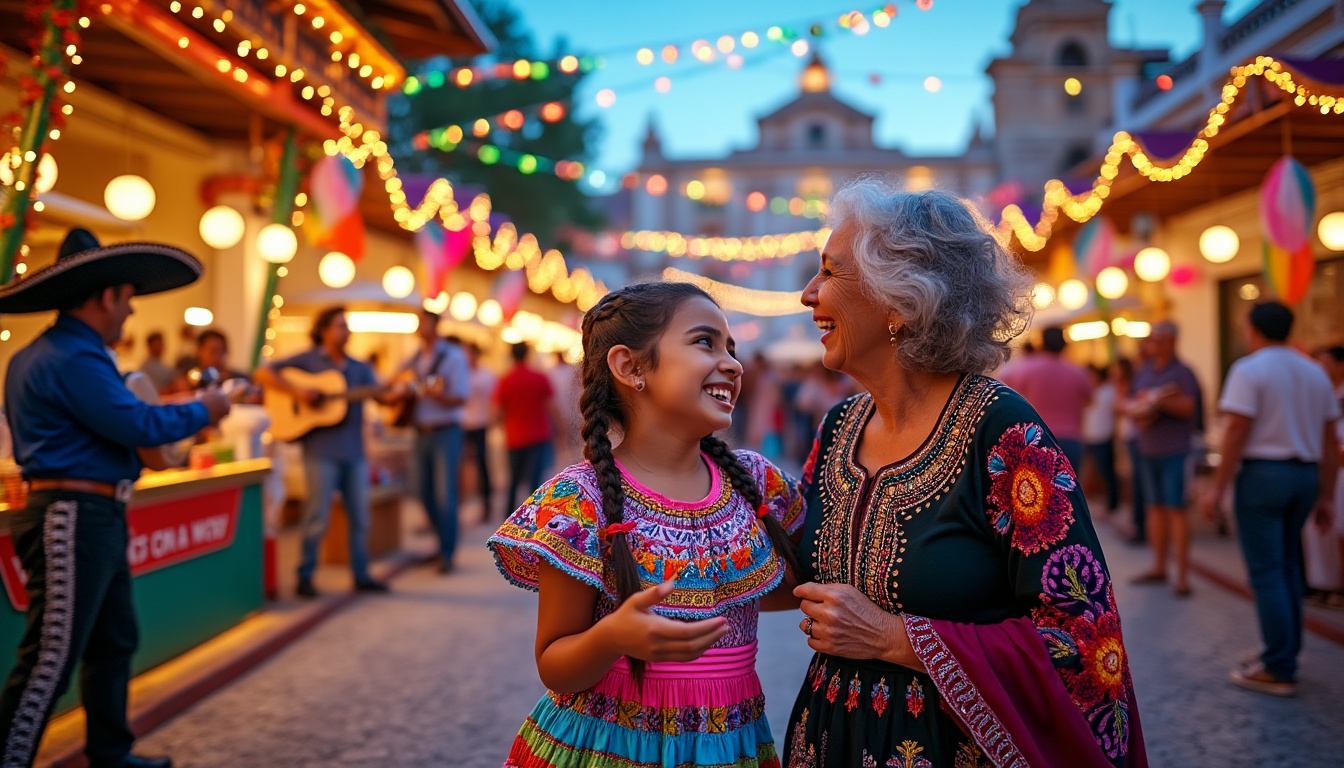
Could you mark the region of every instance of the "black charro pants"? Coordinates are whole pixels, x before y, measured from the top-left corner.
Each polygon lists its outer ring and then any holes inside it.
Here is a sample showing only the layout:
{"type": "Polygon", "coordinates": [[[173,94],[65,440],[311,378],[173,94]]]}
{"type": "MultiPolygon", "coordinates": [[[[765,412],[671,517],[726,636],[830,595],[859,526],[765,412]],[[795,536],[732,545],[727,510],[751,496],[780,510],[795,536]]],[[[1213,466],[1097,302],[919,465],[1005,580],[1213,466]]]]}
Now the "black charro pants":
{"type": "Polygon", "coordinates": [[[12,532],[16,549],[28,576],[26,587],[30,602],[25,633],[17,652],[17,660],[0,695],[0,768],[25,768],[31,765],[54,704],[67,689],[76,663],[81,661],[80,692],[87,715],[87,753],[92,768],[117,765],[130,751],[134,738],[125,718],[132,657],[139,639],[132,602],[131,576],[126,553],[128,541],[125,505],[108,498],[73,492],[30,493],[25,509],[13,517],[12,532]]]}

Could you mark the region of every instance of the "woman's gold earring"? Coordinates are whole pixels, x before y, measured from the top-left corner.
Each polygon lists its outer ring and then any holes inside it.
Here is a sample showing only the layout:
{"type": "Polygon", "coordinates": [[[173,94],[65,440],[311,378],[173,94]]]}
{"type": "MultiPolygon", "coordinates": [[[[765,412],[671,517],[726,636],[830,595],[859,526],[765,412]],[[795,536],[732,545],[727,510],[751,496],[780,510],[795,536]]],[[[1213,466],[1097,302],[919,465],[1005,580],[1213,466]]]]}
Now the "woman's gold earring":
{"type": "Polygon", "coordinates": [[[890,336],[889,342],[891,346],[895,347],[897,340],[896,335],[899,329],[897,325],[893,323],[889,323],[888,328],[890,336]]]}

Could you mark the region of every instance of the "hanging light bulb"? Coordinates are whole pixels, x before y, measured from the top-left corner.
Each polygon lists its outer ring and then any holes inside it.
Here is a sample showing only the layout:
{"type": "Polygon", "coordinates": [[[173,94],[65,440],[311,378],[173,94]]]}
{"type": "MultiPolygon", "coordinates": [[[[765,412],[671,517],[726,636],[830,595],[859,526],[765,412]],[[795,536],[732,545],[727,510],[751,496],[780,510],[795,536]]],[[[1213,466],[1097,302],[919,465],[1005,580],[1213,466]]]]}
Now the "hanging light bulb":
{"type": "Polygon", "coordinates": [[[219,250],[230,248],[238,244],[245,234],[245,222],[243,216],[236,210],[226,205],[217,205],[207,210],[202,216],[199,223],[199,232],[203,241],[212,248],[219,250]]]}
{"type": "Polygon", "coordinates": [[[145,179],[136,175],[129,174],[116,177],[109,182],[104,191],[104,202],[108,210],[119,219],[130,222],[140,221],[147,217],[155,207],[156,195],[152,185],[145,179]]]}
{"type": "Polygon", "coordinates": [[[291,260],[297,252],[297,237],[288,225],[277,223],[266,225],[257,235],[257,250],[265,261],[275,264],[284,264],[291,260]]]}
{"type": "Polygon", "coordinates": [[[384,291],[393,298],[400,299],[408,296],[415,290],[415,278],[411,270],[403,266],[395,266],[388,269],[383,275],[382,284],[384,291]]]}
{"type": "Polygon", "coordinates": [[[1199,239],[1199,249],[1204,258],[1213,263],[1226,263],[1235,257],[1239,249],[1239,238],[1235,231],[1225,225],[1215,225],[1204,230],[1199,239]]]}
{"type": "Polygon", "coordinates": [[[449,306],[449,313],[456,320],[460,322],[465,322],[470,320],[475,316],[477,309],[477,299],[471,294],[465,291],[453,297],[449,306]]]}
{"type": "Polygon", "coordinates": [[[1333,251],[1344,251],[1344,211],[1337,211],[1325,215],[1318,224],[1318,236],[1324,246],[1333,251]]]}
{"type": "Polygon", "coordinates": [[[1074,310],[1081,308],[1088,302],[1089,289],[1081,280],[1069,279],[1062,283],[1058,292],[1058,301],[1065,309],[1074,310]]]}
{"type": "Polygon", "coordinates": [[[478,311],[477,318],[482,324],[491,327],[495,326],[502,322],[503,316],[502,306],[494,299],[487,299],[481,303],[478,311]]]}
{"type": "Polygon", "coordinates": [[[1171,271],[1171,260],[1166,251],[1160,248],[1151,246],[1141,249],[1135,257],[1134,267],[1137,278],[1149,282],[1157,282],[1165,279],[1171,271]]]}
{"type": "Polygon", "coordinates": [[[1098,294],[1107,299],[1117,299],[1124,295],[1128,288],[1129,281],[1127,276],[1122,269],[1113,266],[1102,269],[1098,274],[1096,284],[1098,294]]]}
{"type": "Polygon", "coordinates": [[[318,267],[319,277],[323,284],[332,288],[341,288],[351,284],[356,274],[356,268],[352,259],[342,252],[332,251],[323,256],[318,267]]]}
{"type": "Polygon", "coordinates": [[[58,166],[53,156],[49,153],[44,153],[38,165],[37,175],[34,186],[37,194],[41,195],[51,190],[54,186],[58,177],[58,166]]]}

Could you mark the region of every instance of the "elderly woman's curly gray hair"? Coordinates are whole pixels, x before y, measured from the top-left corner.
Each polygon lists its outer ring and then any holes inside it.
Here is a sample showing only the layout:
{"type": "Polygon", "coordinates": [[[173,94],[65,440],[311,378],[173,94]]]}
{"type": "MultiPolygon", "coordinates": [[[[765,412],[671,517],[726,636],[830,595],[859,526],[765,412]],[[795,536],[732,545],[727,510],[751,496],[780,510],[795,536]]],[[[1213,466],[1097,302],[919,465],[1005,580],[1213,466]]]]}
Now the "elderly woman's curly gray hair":
{"type": "Polygon", "coordinates": [[[868,296],[895,311],[904,320],[895,354],[905,368],[944,373],[956,372],[987,373],[1004,363],[1010,355],[1008,342],[1024,330],[1031,316],[1030,289],[1033,282],[1018,258],[993,235],[987,221],[959,198],[941,191],[905,192],[876,179],[860,179],[845,186],[832,198],[830,223],[836,229],[848,224],[854,228],[853,254],[868,296]]]}

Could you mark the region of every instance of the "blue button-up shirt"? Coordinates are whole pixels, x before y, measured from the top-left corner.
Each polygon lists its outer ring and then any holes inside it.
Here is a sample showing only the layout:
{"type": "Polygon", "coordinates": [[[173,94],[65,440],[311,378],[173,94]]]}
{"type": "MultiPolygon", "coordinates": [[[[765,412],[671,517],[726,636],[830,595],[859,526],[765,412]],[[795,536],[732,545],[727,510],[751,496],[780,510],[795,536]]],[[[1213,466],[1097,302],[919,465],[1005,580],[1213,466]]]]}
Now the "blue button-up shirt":
{"type": "MultiPolygon", "coordinates": [[[[305,456],[328,461],[348,462],[364,458],[363,421],[363,400],[351,400],[348,405],[345,417],[335,425],[315,428],[301,438],[305,456]]],[[[310,373],[319,373],[331,370],[340,371],[345,377],[348,389],[378,384],[373,368],[362,362],[345,355],[343,366],[338,366],[328,352],[320,347],[314,347],[309,350],[271,364],[272,369],[295,368],[310,373]]]]}
{"type": "Polygon", "coordinates": [[[15,461],[22,467],[25,478],[94,480],[113,484],[137,478],[142,467],[135,448],[159,446],[189,437],[209,424],[209,413],[203,402],[155,406],[144,403],[126,387],[98,332],[82,321],[62,313],[53,326],[11,359],[5,383],[5,409],[13,440],[15,461]]]}

